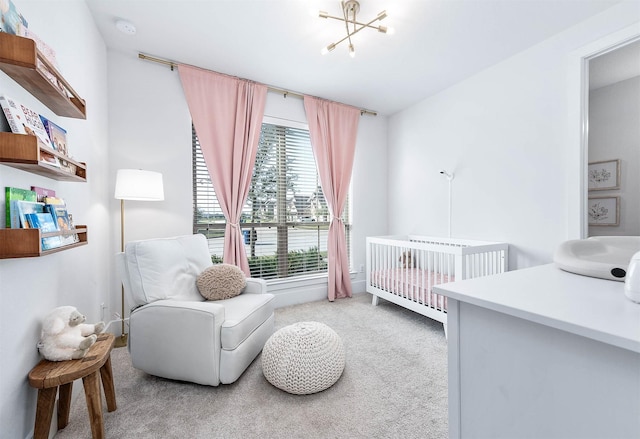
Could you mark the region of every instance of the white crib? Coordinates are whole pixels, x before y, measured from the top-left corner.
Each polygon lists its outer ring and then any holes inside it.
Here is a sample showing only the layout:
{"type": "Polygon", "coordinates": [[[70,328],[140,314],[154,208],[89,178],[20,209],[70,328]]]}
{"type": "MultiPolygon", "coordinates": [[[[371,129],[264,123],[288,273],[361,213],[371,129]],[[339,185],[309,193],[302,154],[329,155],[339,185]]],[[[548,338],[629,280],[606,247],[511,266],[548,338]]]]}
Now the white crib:
{"type": "Polygon", "coordinates": [[[379,297],[443,323],[446,336],[447,324],[447,298],[433,292],[432,287],[438,284],[505,272],[508,268],[508,244],[502,243],[409,235],[408,236],[366,237],[366,267],[367,291],[373,295],[372,305],[377,305],[379,297]]]}

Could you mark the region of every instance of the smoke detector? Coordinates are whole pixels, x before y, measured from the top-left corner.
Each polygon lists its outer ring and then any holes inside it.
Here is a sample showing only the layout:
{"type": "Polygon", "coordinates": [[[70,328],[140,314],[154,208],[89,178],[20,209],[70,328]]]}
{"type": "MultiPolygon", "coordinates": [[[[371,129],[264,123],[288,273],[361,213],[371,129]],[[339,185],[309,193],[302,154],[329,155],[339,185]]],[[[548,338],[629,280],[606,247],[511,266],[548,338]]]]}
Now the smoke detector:
{"type": "Polygon", "coordinates": [[[130,22],[129,21],[120,19],[116,21],[115,25],[118,30],[123,33],[129,35],[135,35],[137,31],[136,32],[136,27],[130,22]]]}

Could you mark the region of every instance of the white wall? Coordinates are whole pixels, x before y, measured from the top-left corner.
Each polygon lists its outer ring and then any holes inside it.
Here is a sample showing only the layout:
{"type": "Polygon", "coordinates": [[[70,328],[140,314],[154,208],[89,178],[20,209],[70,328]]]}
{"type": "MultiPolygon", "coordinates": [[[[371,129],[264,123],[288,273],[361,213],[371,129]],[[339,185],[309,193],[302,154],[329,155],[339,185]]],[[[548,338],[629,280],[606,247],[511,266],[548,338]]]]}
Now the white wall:
{"type": "Polygon", "coordinates": [[[107,74],[105,46],[83,1],[50,2],[46,1],[14,0],[16,6],[29,22],[29,27],[56,50],[61,72],[73,87],[87,103],[87,120],[81,120],[56,116],[5,74],[0,72],[0,91],[28,105],[67,130],[70,152],[79,160],[87,163],[88,183],[60,182],[6,166],[0,165],[0,187],[4,193],[4,186],[28,188],[33,185],[54,189],[66,201],[76,223],[88,225],[89,245],[38,258],[10,259],[0,260],[0,438],[27,438],[33,433],[37,390],[30,387],[26,378],[29,371],[40,359],[36,347],[40,333],[41,320],[50,309],[62,305],[75,305],[93,322],[101,319],[100,302],[108,303],[111,292],[108,288],[112,268],[110,255],[113,251],[109,236],[110,228],[109,220],[110,196],[105,183],[108,177],[107,104],[107,74]]]}
{"type": "Polygon", "coordinates": [[[590,192],[590,196],[620,196],[620,225],[615,227],[589,226],[589,236],[616,235],[640,235],[640,77],[636,77],[591,91],[589,98],[589,162],[617,159],[621,159],[621,184],[619,190],[601,191],[590,192]]]}
{"type": "MultiPolygon", "coordinates": [[[[137,54],[109,51],[109,124],[111,173],[109,179],[110,191],[115,183],[115,171],[120,168],[142,168],[163,173],[165,186],[165,200],[161,202],[127,202],[125,210],[126,241],[192,233],[191,121],[178,73],[162,65],[138,59],[137,54]]],[[[360,120],[352,186],[353,196],[353,265],[356,270],[365,262],[365,236],[384,234],[387,229],[386,204],[387,200],[386,151],[386,117],[364,115],[360,120]]],[[[278,294],[277,306],[326,297],[326,279],[315,282],[286,281],[270,287],[270,291],[278,294]]],[[[264,115],[306,123],[302,99],[290,96],[285,98],[280,94],[269,91],[264,115]]],[[[119,247],[119,204],[114,199],[111,204],[111,215],[114,226],[112,245],[119,247]]],[[[354,292],[364,291],[364,273],[357,273],[354,277],[354,292]]],[[[111,288],[117,288],[115,276],[111,288]]],[[[274,84],[283,87],[287,84],[274,84]]]]}
{"type": "Polygon", "coordinates": [[[447,236],[447,180],[436,172],[443,167],[456,173],[453,183],[452,237],[504,241],[511,244],[510,267],[514,269],[550,262],[556,247],[570,236],[570,196],[579,182],[568,181],[566,177],[577,165],[568,161],[576,155],[570,130],[575,126],[570,117],[572,106],[567,96],[577,73],[570,71],[572,53],[581,47],[640,20],[640,8],[637,3],[627,2],[608,10],[391,117],[389,124],[389,192],[390,232],[399,234],[412,233],[447,236]]]}

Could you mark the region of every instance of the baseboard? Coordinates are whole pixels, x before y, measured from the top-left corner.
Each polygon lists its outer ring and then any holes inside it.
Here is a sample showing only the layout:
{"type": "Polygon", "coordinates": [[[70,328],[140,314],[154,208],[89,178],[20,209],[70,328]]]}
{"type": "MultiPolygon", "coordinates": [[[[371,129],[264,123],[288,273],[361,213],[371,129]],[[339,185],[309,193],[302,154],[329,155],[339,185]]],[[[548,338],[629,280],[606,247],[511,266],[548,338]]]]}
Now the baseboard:
{"type": "MultiPolygon", "coordinates": [[[[305,280],[298,282],[292,282],[287,284],[273,285],[268,287],[268,292],[275,294],[275,307],[277,308],[326,299],[328,295],[328,290],[326,277],[321,279],[305,280]]],[[[121,330],[119,326],[121,321],[118,319],[112,320],[107,323],[103,332],[110,332],[119,337],[121,330]]],[[[364,280],[352,280],[352,292],[355,294],[366,292],[366,284],[364,280]]],[[[125,324],[128,323],[129,318],[125,318],[125,324]]]]}
{"type": "Polygon", "coordinates": [[[299,288],[276,291],[271,291],[275,296],[275,307],[278,308],[325,299],[327,298],[328,291],[326,285],[323,286],[307,287],[303,289],[297,289],[299,288]]]}
{"type": "MultiPolygon", "coordinates": [[[[325,280],[322,284],[316,285],[308,285],[303,287],[297,286],[292,288],[275,290],[268,290],[275,295],[275,307],[279,308],[304,303],[326,299],[328,295],[328,288],[325,280]]],[[[357,281],[352,281],[352,288],[353,294],[357,294],[366,292],[366,287],[364,279],[357,281]]]]}
{"type": "Polygon", "coordinates": [[[365,280],[361,280],[353,281],[352,279],[352,290],[354,294],[362,293],[366,292],[366,284],[365,280]]]}

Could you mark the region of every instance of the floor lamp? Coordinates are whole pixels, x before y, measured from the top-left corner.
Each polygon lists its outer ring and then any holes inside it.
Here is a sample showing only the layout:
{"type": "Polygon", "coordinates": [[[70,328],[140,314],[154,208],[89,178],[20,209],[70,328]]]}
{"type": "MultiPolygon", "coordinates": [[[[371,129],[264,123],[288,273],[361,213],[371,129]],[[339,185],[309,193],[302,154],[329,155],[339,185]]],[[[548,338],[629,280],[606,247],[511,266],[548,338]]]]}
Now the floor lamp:
{"type": "MultiPolygon", "coordinates": [[[[120,200],[120,209],[121,251],[124,252],[124,200],[149,201],[160,201],[164,200],[163,182],[162,174],[157,172],[133,169],[121,169],[117,171],[114,198],[120,200]]],[[[121,337],[116,340],[116,347],[122,347],[127,345],[128,334],[125,333],[125,305],[124,288],[122,285],[121,290],[121,317],[122,330],[121,337]]]]}

